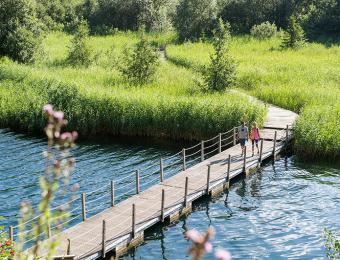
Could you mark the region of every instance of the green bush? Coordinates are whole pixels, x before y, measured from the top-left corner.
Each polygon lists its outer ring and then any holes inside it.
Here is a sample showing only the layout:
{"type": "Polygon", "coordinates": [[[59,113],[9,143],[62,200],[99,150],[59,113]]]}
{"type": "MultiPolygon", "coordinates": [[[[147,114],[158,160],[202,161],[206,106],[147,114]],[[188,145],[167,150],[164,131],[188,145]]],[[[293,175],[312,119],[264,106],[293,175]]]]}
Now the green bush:
{"type": "Polygon", "coordinates": [[[275,24],[267,21],[258,25],[255,25],[252,27],[250,32],[252,36],[259,39],[263,39],[270,38],[276,35],[277,31],[277,28],[275,24]]]}
{"type": "Polygon", "coordinates": [[[301,26],[294,16],[290,16],[287,29],[284,33],[282,40],[282,47],[285,48],[297,48],[303,46],[305,43],[305,39],[304,32],[301,26]]]}
{"type": "Polygon", "coordinates": [[[87,43],[87,41],[89,30],[86,22],[81,22],[83,23],[80,23],[74,37],[71,42],[71,46],[69,48],[69,52],[67,60],[69,64],[73,65],[74,66],[83,66],[87,67],[91,64],[92,60],[92,52],[87,43]]]}
{"type": "Polygon", "coordinates": [[[36,53],[40,47],[41,39],[41,25],[36,16],[35,2],[30,0],[2,0],[0,4],[0,55],[8,56],[14,60],[25,63],[34,61],[36,53]]]}
{"type": "Polygon", "coordinates": [[[206,67],[203,74],[206,85],[209,90],[215,90],[220,91],[224,90],[229,87],[234,83],[236,76],[236,65],[235,61],[231,58],[229,54],[230,40],[230,26],[227,22],[225,25],[221,18],[219,21],[218,27],[213,33],[213,38],[214,54],[211,55],[210,60],[210,65],[206,67]]]}
{"type": "Polygon", "coordinates": [[[217,14],[217,7],[215,1],[207,0],[181,0],[178,4],[174,20],[174,25],[178,33],[179,39],[180,41],[191,40],[196,40],[205,35],[210,35],[212,29],[214,25],[217,14]]]}
{"type": "Polygon", "coordinates": [[[158,55],[155,50],[148,41],[145,37],[142,31],[140,41],[137,43],[132,52],[129,52],[129,50],[126,50],[123,64],[120,68],[122,73],[130,82],[134,84],[141,85],[146,83],[152,79],[155,74],[158,61],[158,55]]]}

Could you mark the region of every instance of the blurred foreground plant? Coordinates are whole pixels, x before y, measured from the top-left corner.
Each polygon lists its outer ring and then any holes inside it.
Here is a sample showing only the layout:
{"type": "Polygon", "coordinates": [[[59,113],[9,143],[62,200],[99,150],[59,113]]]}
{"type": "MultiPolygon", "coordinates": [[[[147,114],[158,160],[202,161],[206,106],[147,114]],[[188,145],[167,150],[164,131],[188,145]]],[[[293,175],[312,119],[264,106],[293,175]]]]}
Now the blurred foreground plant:
{"type": "Polygon", "coordinates": [[[340,232],[336,232],[334,233],[331,231],[327,229],[324,229],[324,235],[326,239],[325,245],[327,252],[327,256],[331,259],[340,259],[340,237],[338,236],[340,233],[340,232]]]}
{"type": "MultiPolygon", "coordinates": [[[[67,120],[64,119],[64,113],[59,111],[54,111],[52,105],[44,105],[43,111],[49,121],[45,129],[48,140],[48,145],[47,149],[44,153],[46,160],[46,166],[44,175],[40,177],[39,181],[41,190],[41,198],[37,209],[34,209],[29,201],[22,202],[20,211],[21,215],[19,222],[19,243],[16,245],[19,259],[36,259],[43,254],[45,259],[52,259],[58,244],[58,236],[51,236],[51,226],[57,227],[57,233],[62,229],[62,223],[69,217],[67,206],[62,206],[51,209],[51,205],[59,188],[62,183],[66,193],[67,190],[70,171],[74,167],[75,161],[70,154],[70,148],[75,147],[75,141],[78,136],[78,132],[61,132],[62,128],[67,125],[67,120]],[[33,247],[29,250],[23,252],[24,246],[28,241],[33,242],[33,247]],[[42,240],[48,237],[51,238],[42,244],[42,240]],[[29,225],[27,229],[27,222],[29,225]]],[[[78,186],[73,186],[70,191],[75,191],[78,186]]]]}
{"type": "MultiPolygon", "coordinates": [[[[14,255],[15,253],[13,245],[13,242],[11,241],[10,240],[5,233],[1,233],[0,236],[0,259],[9,260],[10,260],[14,259],[14,255]]],[[[3,226],[0,226],[0,232],[2,232],[4,228],[3,226]]],[[[1,220],[4,218],[0,217],[0,221],[1,220]]]]}
{"type": "MultiPolygon", "coordinates": [[[[213,238],[215,232],[214,232],[213,228],[209,227],[207,231],[203,233],[200,233],[194,229],[186,232],[186,237],[192,241],[192,245],[189,250],[189,254],[191,255],[193,260],[199,260],[207,253],[209,253],[213,251],[213,249],[212,245],[209,241],[213,238]]],[[[230,260],[231,256],[229,252],[222,249],[217,249],[215,252],[215,256],[217,260],[230,260]]]]}

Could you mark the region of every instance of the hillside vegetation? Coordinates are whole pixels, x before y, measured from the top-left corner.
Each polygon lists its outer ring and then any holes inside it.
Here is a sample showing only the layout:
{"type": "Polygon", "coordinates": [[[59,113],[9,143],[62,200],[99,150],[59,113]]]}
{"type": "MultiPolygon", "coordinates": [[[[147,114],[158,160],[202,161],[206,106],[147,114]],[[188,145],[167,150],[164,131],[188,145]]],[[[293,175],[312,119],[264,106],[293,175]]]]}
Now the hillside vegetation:
{"type": "MultiPolygon", "coordinates": [[[[335,45],[328,47],[322,44],[312,43],[298,50],[292,49],[284,50],[280,48],[280,38],[275,38],[260,41],[249,37],[236,37],[232,43],[231,52],[238,63],[238,76],[237,87],[262,100],[294,111],[301,115],[295,127],[296,139],[295,148],[301,156],[316,158],[338,158],[340,154],[340,103],[340,45],[335,45]]],[[[197,43],[188,43],[181,45],[169,45],[167,53],[170,60],[187,68],[198,71],[209,62],[209,54],[212,50],[211,44],[201,42],[197,43]]]]}
{"type": "MultiPolygon", "coordinates": [[[[114,135],[162,136],[177,139],[200,139],[227,130],[238,124],[244,119],[263,123],[266,112],[264,105],[251,103],[241,95],[233,93],[204,93],[197,85],[195,72],[164,61],[160,62],[155,80],[143,86],[130,85],[117,70],[117,59],[122,52],[125,46],[130,46],[136,42],[138,38],[134,33],[119,33],[114,36],[98,37],[90,37],[90,43],[93,49],[98,52],[96,64],[86,68],[75,68],[63,63],[67,55],[67,47],[71,37],[61,33],[48,36],[45,42],[46,58],[34,65],[22,65],[9,61],[4,61],[0,66],[0,121],[2,127],[11,127],[15,129],[34,131],[41,129],[44,124],[40,106],[48,102],[53,103],[57,108],[66,112],[70,122],[70,127],[78,129],[82,136],[101,134],[114,135]]],[[[157,36],[149,35],[153,40],[157,42],[157,36]]]]}

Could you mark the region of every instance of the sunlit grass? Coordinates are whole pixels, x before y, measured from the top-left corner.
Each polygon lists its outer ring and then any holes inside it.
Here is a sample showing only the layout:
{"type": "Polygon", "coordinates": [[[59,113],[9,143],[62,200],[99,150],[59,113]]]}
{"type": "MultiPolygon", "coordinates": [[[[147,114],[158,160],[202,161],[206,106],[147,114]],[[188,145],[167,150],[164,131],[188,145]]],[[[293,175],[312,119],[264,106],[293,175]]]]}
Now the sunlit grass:
{"type": "MultiPolygon", "coordinates": [[[[250,103],[247,99],[238,94],[232,93],[203,93],[197,83],[198,73],[182,68],[163,60],[159,64],[157,74],[153,81],[143,86],[132,86],[119,74],[116,62],[109,62],[120,55],[124,49],[132,46],[138,41],[138,35],[134,33],[118,33],[113,36],[96,37],[90,37],[89,43],[94,53],[97,57],[96,62],[88,68],[74,68],[65,64],[70,36],[60,33],[56,33],[49,36],[45,41],[45,58],[34,65],[21,65],[11,62],[0,65],[0,118],[1,126],[8,126],[25,130],[37,130],[43,126],[40,109],[43,104],[49,102],[66,112],[70,122],[70,127],[78,129],[83,136],[100,134],[113,135],[161,136],[177,139],[199,139],[211,136],[219,132],[225,131],[238,124],[242,119],[255,120],[262,124],[266,111],[264,105],[250,103]],[[115,51],[112,57],[108,53],[113,47],[115,51]],[[29,102],[24,101],[30,97],[29,102]]],[[[171,40],[171,35],[146,35],[154,42],[158,44],[171,40]]]]}
{"type": "MultiPolygon", "coordinates": [[[[231,45],[230,52],[238,63],[238,79],[236,86],[257,97],[264,101],[289,109],[302,114],[296,125],[296,143],[295,147],[301,156],[314,157],[334,158],[340,154],[340,131],[334,121],[340,121],[339,111],[340,97],[340,46],[336,45],[329,47],[316,43],[310,43],[304,48],[297,50],[280,50],[280,38],[261,41],[248,37],[235,37],[231,45]]],[[[209,56],[212,51],[211,43],[189,43],[181,45],[172,45],[168,47],[168,55],[175,63],[183,65],[194,70],[198,70],[209,62],[209,56]]]]}

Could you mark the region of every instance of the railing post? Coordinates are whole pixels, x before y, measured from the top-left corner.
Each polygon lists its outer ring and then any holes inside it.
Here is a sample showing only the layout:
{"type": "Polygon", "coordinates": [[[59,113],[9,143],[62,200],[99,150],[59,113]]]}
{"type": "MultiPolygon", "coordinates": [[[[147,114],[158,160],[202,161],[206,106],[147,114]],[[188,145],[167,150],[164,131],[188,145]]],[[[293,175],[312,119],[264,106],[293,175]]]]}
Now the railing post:
{"type": "Polygon", "coordinates": [[[134,239],[135,235],[135,221],[136,213],[135,204],[132,204],[132,236],[134,239]]]}
{"type": "Polygon", "coordinates": [[[276,130],[274,136],[273,151],[273,156],[275,160],[276,150],[276,142],[277,136],[277,132],[276,130]]]}
{"type": "Polygon", "coordinates": [[[204,141],[201,141],[201,162],[205,161],[204,160],[204,141]]]}
{"type": "Polygon", "coordinates": [[[262,160],[263,146],[263,142],[264,142],[262,138],[261,139],[260,148],[259,163],[261,166],[262,160]]]}
{"type": "Polygon", "coordinates": [[[115,204],[114,201],[114,182],[112,179],[111,184],[111,205],[113,208],[115,204]]]}
{"type": "Polygon", "coordinates": [[[286,142],[288,142],[289,132],[289,125],[287,125],[286,128],[286,142]]]}
{"type": "Polygon", "coordinates": [[[210,188],[210,177],[211,169],[211,165],[208,165],[207,179],[206,194],[209,194],[210,188]]]}
{"type": "Polygon", "coordinates": [[[246,155],[246,151],[247,151],[245,147],[244,151],[243,166],[243,172],[246,173],[246,157],[247,159],[246,155]]]}
{"type": "Polygon", "coordinates": [[[163,160],[164,159],[160,158],[160,182],[163,182],[164,180],[164,171],[163,164],[163,160]]]}
{"type": "Polygon", "coordinates": [[[164,222],[164,214],[165,200],[165,193],[164,189],[162,189],[162,193],[161,206],[161,221],[164,222]]]}
{"type": "Polygon", "coordinates": [[[107,221],[103,220],[102,225],[102,257],[105,258],[106,252],[106,222],[107,221]]]}
{"type": "Polygon", "coordinates": [[[187,170],[186,169],[186,158],[185,149],[182,150],[183,164],[183,171],[187,170]]]}
{"type": "Polygon", "coordinates": [[[12,243],[14,240],[14,231],[13,226],[9,226],[9,238],[12,243]]]}
{"type": "Polygon", "coordinates": [[[66,254],[69,255],[71,254],[71,241],[68,237],[67,242],[67,247],[66,254]]]}
{"type": "Polygon", "coordinates": [[[136,170],[136,194],[139,194],[140,192],[140,177],[139,170],[136,170]]]}
{"type": "Polygon", "coordinates": [[[229,189],[230,185],[230,175],[231,161],[231,156],[229,153],[228,160],[228,164],[227,173],[227,177],[226,181],[229,189]]]}
{"type": "Polygon", "coordinates": [[[184,202],[184,206],[187,207],[187,202],[188,188],[188,177],[186,177],[185,182],[185,187],[184,202]]]}
{"type": "Polygon", "coordinates": [[[233,145],[235,146],[237,142],[237,138],[236,127],[234,127],[233,130],[233,145]]]}
{"type": "Polygon", "coordinates": [[[84,222],[86,219],[86,197],[85,193],[83,193],[81,194],[82,210],[82,218],[84,222]]]}
{"type": "Polygon", "coordinates": [[[218,146],[219,149],[218,150],[220,154],[222,150],[222,135],[220,132],[219,137],[219,148],[218,146]]]}

